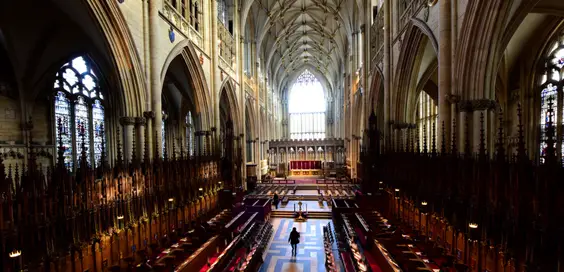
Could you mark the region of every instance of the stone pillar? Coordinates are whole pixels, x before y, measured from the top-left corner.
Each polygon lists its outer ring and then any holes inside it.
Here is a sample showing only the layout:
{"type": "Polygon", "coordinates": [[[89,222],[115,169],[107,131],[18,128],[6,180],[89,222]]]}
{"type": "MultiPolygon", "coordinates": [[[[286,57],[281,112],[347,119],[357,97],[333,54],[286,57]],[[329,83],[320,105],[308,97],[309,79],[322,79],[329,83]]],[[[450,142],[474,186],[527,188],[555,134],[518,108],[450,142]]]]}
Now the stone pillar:
{"type": "Polygon", "coordinates": [[[145,126],[147,122],[145,117],[137,117],[135,118],[136,130],[136,156],[139,161],[142,161],[144,157],[144,151],[146,137],[145,132],[145,126]]]}
{"type": "Polygon", "coordinates": [[[472,110],[471,103],[468,103],[468,101],[461,101],[458,106],[459,110],[459,118],[457,124],[458,132],[458,137],[459,141],[457,142],[458,146],[458,150],[462,153],[464,153],[465,144],[467,140],[471,142],[471,137],[472,133],[471,128],[471,124],[472,118],[469,117],[472,116],[472,110]],[[466,139],[467,133],[470,137],[470,139],[466,139]],[[468,125],[469,128],[465,127],[468,125]],[[468,129],[468,134],[466,131],[468,129]]]}
{"type": "Polygon", "coordinates": [[[162,0],[151,0],[149,3],[149,49],[151,58],[150,63],[151,77],[150,81],[152,110],[154,114],[153,124],[151,134],[154,135],[154,131],[156,131],[156,140],[151,138],[150,145],[160,147],[162,142],[161,135],[162,113],[162,106],[161,102],[162,98],[162,88],[160,76],[160,65],[159,52],[160,50],[159,41],[167,37],[161,35],[159,23],[160,23],[161,19],[159,15],[159,11],[162,6],[162,0]]]}
{"type": "Polygon", "coordinates": [[[152,132],[154,131],[152,128],[154,123],[155,113],[152,111],[147,111],[143,113],[143,114],[146,121],[147,130],[148,134],[146,135],[145,136],[145,141],[147,141],[148,149],[148,157],[153,159],[154,155],[153,153],[155,140],[153,139],[154,135],[152,132]]]}
{"type": "MultiPolygon", "coordinates": [[[[441,0],[439,3],[439,64],[438,71],[439,77],[438,112],[439,110],[438,117],[439,121],[436,127],[441,128],[444,121],[446,135],[451,135],[451,108],[448,99],[452,90],[451,81],[452,54],[451,49],[452,44],[451,39],[451,0],[441,0]]],[[[447,150],[450,150],[450,138],[445,138],[447,150]]],[[[442,146],[442,137],[438,137],[437,146],[442,146]]]]}
{"type": "Polygon", "coordinates": [[[136,122],[136,118],[134,117],[121,117],[120,119],[120,123],[123,127],[123,147],[124,161],[127,163],[131,162],[133,147],[133,132],[134,126],[136,122]]]}
{"type": "Polygon", "coordinates": [[[478,152],[480,144],[480,135],[482,127],[482,123],[481,116],[483,112],[483,125],[485,146],[486,150],[491,153],[490,147],[491,135],[490,136],[491,129],[490,125],[492,122],[490,115],[490,110],[495,109],[497,103],[493,100],[487,99],[477,99],[470,102],[472,106],[473,112],[473,123],[468,125],[473,127],[473,138],[472,143],[474,152],[478,152]]]}
{"type": "MultiPolygon", "coordinates": [[[[392,71],[391,64],[392,66],[391,51],[391,27],[392,7],[391,7],[393,0],[384,0],[384,56],[383,61],[384,67],[383,71],[384,75],[384,122],[385,124],[389,123],[391,119],[390,115],[391,99],[392,75],[392,71]]],[[[384,145],[391,145],[390,140],[390,134],[388,126],[384,126],[384,145]]]]}

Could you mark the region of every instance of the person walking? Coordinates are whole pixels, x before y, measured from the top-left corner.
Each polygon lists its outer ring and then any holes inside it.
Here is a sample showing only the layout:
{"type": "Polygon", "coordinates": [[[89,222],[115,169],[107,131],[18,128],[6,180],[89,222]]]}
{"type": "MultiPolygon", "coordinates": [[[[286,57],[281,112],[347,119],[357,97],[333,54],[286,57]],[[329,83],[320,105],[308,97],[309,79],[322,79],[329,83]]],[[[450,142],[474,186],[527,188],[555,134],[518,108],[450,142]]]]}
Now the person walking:
{"type": "Polygon", "coordinates": [[[288,240],[291,245],[292,249],[292,256],[296,256],[297,254],[297,244],[299,244],[299,240],[300,236],[299,231],[298,233],[295,227],[294,227],[290,234],[289,238],[288,240]]]}
{"type": "Polygon", "coordinates": [[[275,193],[273,197],[273,201],[276,209],[278,208],[279,198],[279,196],[275,193]]]}

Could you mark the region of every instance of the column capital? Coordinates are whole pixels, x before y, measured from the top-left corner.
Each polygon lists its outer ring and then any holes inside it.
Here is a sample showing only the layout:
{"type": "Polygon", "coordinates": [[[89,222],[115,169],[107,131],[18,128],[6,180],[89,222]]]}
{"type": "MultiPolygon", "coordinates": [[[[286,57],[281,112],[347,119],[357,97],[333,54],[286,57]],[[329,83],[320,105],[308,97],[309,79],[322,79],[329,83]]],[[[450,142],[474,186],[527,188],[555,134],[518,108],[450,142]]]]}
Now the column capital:
{"type": "Polygon", "coordinates": [[[459,95],[447,94],[446,93],[445,97],[448,102],[452,104],[455,104],[460,102],[461,98],[459,95]]]}
{"type": "Polygon", "coordinates": [[[145,117],[136,117],[135,120],[135,124],[139,126],[145,126],[147,122],[145,117]]]}
{"type": "Polygon", "coordinates": [[[147,119],[145,120],[154,119],[155,117],[155,113],[152,111],[145,111],[143,114],[143,116],[147,119]]]}
{"type": "Polygon", "coordinates": [[[130,126],[135,124],[136,123],[136,119],[135,117],[131,117],[123,116],[125,117],[120,117],[119,121],[121,125],[126,126],[130,126]]]}
{"type": "Polygon", "coordinates": [[[497,107],[497,103],[495,100],[487,99],[477,99],[471,101],[473,111],[491,110],[496,108],[497,107]]]}

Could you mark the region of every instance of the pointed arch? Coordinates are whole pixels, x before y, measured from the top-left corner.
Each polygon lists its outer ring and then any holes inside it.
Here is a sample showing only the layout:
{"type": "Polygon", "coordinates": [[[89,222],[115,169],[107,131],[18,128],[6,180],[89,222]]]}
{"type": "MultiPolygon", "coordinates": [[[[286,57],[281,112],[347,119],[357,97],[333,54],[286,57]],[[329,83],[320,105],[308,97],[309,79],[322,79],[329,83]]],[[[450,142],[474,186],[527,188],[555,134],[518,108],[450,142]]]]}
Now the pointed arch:
{"type": "Polygon", "coordinates": [[[122,106],[125,108],[125,116],[142,116],[145,109],[149,108],[150,94],[141,64],[140,58],[137,51],[126,21],[121,12],[116,1],[109,1],[87,0],[87,3],[93,16],[97,19],[101,31],[106,37],[109,49],[112,55],[119,79],[118,81],[124,95],[122,106]]]}
{"type": "MultiPolygon", "coordinates": [[[[168,69],[174,59],[180,56],[187,70],[187,75],[193,91],[195,101],[194,102],[195,110],[199,115],[201,130],[209,130],[213,125],[214,116],[212,100],[210,97],[210,92],[206,81],[205,74],[203,70],[193,44],[189,39],[185,39],[177,44],[168,55],[161,71],[161,84],[163,84],[168,69]]],[[[161,90],[164,86],[160,86],[161,90]]]]}
{"type": "Polygon", "coordinates": [[[237,135],[242,131],[241,124],[242,124],[240,112],[239,105],[236,93],[236,89],[231,79],[230,78],[226,78],[221,85],[220,90],[220,96],[219,103],[221,103],[221,99],[224,94],[229,104],[230,113],[231,119],[233,123],[234,129],[234,134],[237,135]]]}
{"type": "MultiPolygon", "coordinates": [[[[416,90],[418,78],[418,73],[420,69],[422,59],[424,55],[424,51],[427,43],[432,42],[433,36],[430,37],[421,30],[421,28],[411,23],[406,32],[401,48],[394,80],[396,92],[392,94],[392,103],[390,103],[390,110],[391,114],[390,119],[400,122],[407,122],[412,116],[413,108],[418,94],[418,90],[416,90]]],[[[435,51],[435,56],[438,51],[435,51]]]]}

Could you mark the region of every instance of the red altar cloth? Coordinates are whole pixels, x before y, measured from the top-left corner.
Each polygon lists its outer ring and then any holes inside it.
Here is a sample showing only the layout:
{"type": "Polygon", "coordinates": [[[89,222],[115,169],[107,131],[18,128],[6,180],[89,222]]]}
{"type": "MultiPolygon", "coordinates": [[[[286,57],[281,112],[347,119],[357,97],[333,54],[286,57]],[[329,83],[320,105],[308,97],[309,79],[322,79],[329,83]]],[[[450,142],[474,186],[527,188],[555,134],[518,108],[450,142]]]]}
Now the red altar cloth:
{"type": "Polygon", "coordinates": [[[317,160],[299,160],[295,161],[290,161],[290,170],[306,170],[317,169],[321,169],[321,161],[317,160]]]}

